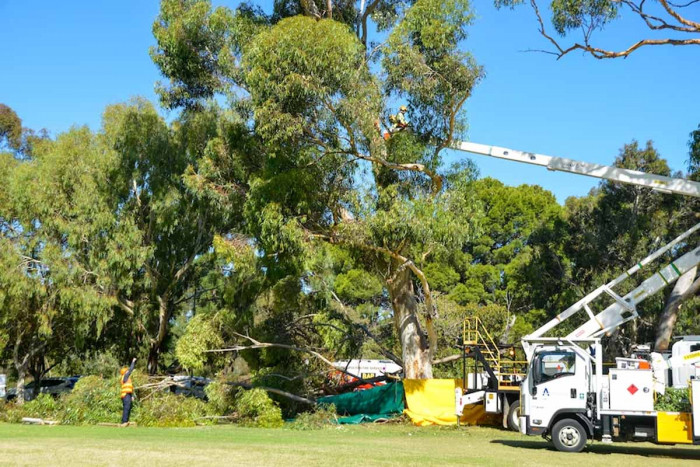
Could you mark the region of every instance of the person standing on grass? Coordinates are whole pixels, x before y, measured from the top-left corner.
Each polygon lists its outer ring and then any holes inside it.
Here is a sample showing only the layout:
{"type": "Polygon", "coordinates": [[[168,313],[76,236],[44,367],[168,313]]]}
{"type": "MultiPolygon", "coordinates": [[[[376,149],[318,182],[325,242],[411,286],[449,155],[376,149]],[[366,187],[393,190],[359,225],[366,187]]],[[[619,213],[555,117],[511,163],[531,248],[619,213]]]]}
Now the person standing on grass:
{"type": "Polygon", "coordinates": [[[136,358],[133,359],[129,368],[123,367],[120,371],[120,384],[121,388],[120,395],[123,405],[123,409],[121,423],[122,426],[127,426],[129,423],[129,418],[132,406],[133,394],[134,389],[132,379],[130,378],[135,366],[136,358]]]}

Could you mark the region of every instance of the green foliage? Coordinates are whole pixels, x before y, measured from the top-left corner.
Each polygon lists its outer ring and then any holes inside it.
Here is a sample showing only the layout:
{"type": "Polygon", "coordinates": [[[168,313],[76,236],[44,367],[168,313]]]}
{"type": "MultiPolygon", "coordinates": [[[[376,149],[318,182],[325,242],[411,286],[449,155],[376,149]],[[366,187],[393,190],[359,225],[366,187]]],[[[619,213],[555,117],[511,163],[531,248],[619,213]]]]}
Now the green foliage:
{"type": "Polygon", "coordinates": [[[0,104],[0,144],[4,143],[11,149],[17,151],[21,148],[22,142],[22,122],[13,109],[4,104],[0,104]]]}
{"type": "Polygon", "coordinates": [[[461,107],[473,88],[483,76],[483,70],[469,54],[460,50],[459,45],[467,36],[467,28],[473,20],[470,2],[466,0],[418,0],[407,11],[405,16],[389,34],[387,50],[382,62],[387,74],[386,91],[408,98],[412,117],[412,129],[429,138],[442,138],[456,136],[464,129],[463,119],[453,118],[461,112],[461,107]],[[450,122],[458,127],[450,127],[450,122]]]}
{"type": "Polygon", "coordinates": [[[580,29],[584,26],[602,30],[605,25],[618,17],[619,7],[619,3],[609,0],[555,0],[551,2],[552,16],[552,23],[559,34],[563,36],[570,31],[580,29]]]}
{"type": "Polygon", "coordinates": [[[311,411],[299,413],[289,427],[294,430],[317,430],[327,428],[333,426],[337,426],[337,414],[334,404],[317,406],[311,411]]]}
{"type": "Polygon", "coordinates": [[[12,423],[20,423],[24,417],[36,418],[40,418],[48,420],[60,420],[62,415],[60,402],[55,399],[49,394],[39,394],[36,398],[23,404],[17,404],[13,402],[4,403],[0,403],[0,421],[12,423]]]}
{"type": "Polygon", "coordinates": [[[200,99],[212,97],[214,93],[223,89],[226,79],[222,71],[231,68],[233,59],[229,49],[231,33],[229,29],[235,20],[228,9],[219,7],[212,11],[210,0],[162,0],[160,14],[152,27],[157,46],[151,48],[150,54],[157,67],[167,76],[178,76],[177,80],[171,79],[169,88],[161,84],[156,89],[164,105],[170,108],[195,105],[200,99]]]}
{"type": "MultiPolygon", "coordinates": [[[[79,380],[72,392],[56,399],[47,394],[41,394],[35,399],[22,405],[2,404],[0,419],[14,423],[19,423],[23,417],[33,417],[60,421],[62,424],[77,425],[92,425],[100,423],[115,423],[120,419],[122,411],[122,403],[120,398],[118,378],[102,378],[98,376],[86,376],[79,380]]],[[[192,397],[176,395],[166,391],[154,391],[141,400],[135,397],[131,420],[143,426],[182,427],[210,423],[211,419],[204,418],[219,412],[217,406],[192,397]]],[[[134,378],[138,381],[138,373],[134,372],[134,378]]]]}
{"type": "Polygon", "coordinates": [[[204,424],[211,423],[211,419],[203,418],[213,413],[210,406],[203,401],[196,398],[173,394],[169,392],[162,391],[158,391],[153,393],[139,404],[139,409],[137,415],[133,418],[139,425],[146,426],[173,427],[181,427],[194,426],[198,424],[204,424]]]}
{"type": "Polygon", "coordinates": [[[68,355],[63,363],[55,368],[56,374],[95,375],[103,377],[113,374],[116,368],[120,368],[123,364],[111,348],[106,350],[88,351],[81,355],[68,355]]]}
{"type": "Polygon", "coordinates": [[[456,284],[459,281],[460,277],[459,273],[450,266],[436,263],[431,263],[422,269],[426,275],[431,288],[445,292],[450,291],[456,284]]]}
{"type": "Polygon", "coordinates": [[[690,138],[688,142],[689,150],[690,148],[689,154],[688,167],[690,178],[697,181],[700,181],[700,126],[699,124],[697,129],[690,133],[690,138]]]}
{"type": "Polygon", "coordinates": [[[235,410],[239,417],[239,423],[245,426],[250,426],[268,428],[277,428],[283,426],[283,421],[281,411],[277,405],[267,394],[264,390],[257,388],[246,390],[241,388],[236,397],[235,410]]]}
{"type": "Polygon", "coordinates": [[[204,367],[205,363],[213,358],[211,354],[205,351],[221,348],[224,343],[219,330],[220,325],[220,321],[217,316],[210,316],[203,314],[198,314],[191,319],[188,323],[184,334],[178,339],[175,350],[178,361],[186,368],[196,371],[201,371],[204,367]]]}
{"type": "Polygon", "coordinates": [[[214,411],[218,414],[228,414],[235,409],[235,396],[236,392],[232,385],[228,384],[222,379],[217,379],[206,386],[204,390],[209,403],[214,411]]]}
{"type": "Polygon", "coordinates": [[[373,275],[364,270],[356,269],[352,269],[346,273],[342,273],[337,276],[335,282],[335,288],[340,298],[349,302],[354,303],[373,299],[381,295],[383,291],[383,287],[380,281],[373,275]]]}
{"type": "Polygon", "coordinates": [[[104,378],[97,376],[87,376],[79,379],[73,390],[61,399],[62,408],[61,423],[76,425],[88,425],[106,422],[111,423],[119,421],[122,410],[122,403],[120,397],[120,388],[118,377],[104,378]]]}
{"type": "Polygon", "coordinates": [[[689,388],[675,388],[667,387],[664,394],[657,394],[654,409],[658,411],[677,412],[691,412],[692,410],[689,394],[689,388]]]}

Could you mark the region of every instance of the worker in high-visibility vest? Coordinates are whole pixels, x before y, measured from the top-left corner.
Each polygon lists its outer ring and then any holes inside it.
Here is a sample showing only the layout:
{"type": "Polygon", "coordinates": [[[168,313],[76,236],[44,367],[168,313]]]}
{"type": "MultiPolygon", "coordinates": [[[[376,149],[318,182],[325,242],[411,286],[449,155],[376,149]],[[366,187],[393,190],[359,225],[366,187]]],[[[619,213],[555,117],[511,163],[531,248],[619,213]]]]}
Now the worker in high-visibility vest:
{"type": "Polygon", "coordinates": [[[398,131],[405,129],[408,126],[408,122],[406,118],[407,108],[405,105],[401,105],[403,106],[400,106],[398,114],[396,116],[396,126],[398,131]]]}
{"type": "Polygon", "coordinates": [[[131,376],[135,366],[136,358],[134,358],[129,368],[123,367],[120,371],[120,396],[122,400],[123,406],[122,418],[121,422],[122,426],[127,426],[129,422],[129,418],[132,406],[134,388],[131,376]]]}
{"type": "Polygon", "coordinates": [[[408,127],[408,122],[406,117],[407,109],[405,105],[399,107],[399,112],[395,115],[390,115],[389,120],[391,125],[390,132],[392,134],[402,131],[408,127]]]}

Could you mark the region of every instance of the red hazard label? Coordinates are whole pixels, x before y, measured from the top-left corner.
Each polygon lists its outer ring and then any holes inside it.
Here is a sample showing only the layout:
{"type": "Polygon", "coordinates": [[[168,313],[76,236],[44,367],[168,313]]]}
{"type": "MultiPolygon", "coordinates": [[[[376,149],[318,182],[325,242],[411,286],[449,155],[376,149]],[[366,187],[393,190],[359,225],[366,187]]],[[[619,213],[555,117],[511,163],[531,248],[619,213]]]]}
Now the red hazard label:
{"type": "Polygon", "coordinates": [[[633,384],[631,384],[627,389],[630,394],[633,395],[638,391],[638,388],[633,384]]]}

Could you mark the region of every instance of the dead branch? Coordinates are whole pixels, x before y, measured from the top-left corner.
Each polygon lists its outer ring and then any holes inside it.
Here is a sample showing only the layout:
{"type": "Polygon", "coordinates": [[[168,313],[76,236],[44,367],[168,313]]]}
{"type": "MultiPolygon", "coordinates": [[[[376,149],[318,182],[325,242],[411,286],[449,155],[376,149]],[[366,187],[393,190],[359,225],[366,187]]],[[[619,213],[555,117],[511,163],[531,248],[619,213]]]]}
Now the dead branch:
{"type": "Polygon", "coordinates": [[[232,347],[221,349],[216,349],[206,350],[205,353],[212,353],[235,352],[246,350],[269,348],[282,348],[290,350],[308,353],[314,356],[334,370],[336,370],[365,383],[368,383],[368,381],[341,368],[335,367],[332,362],[315,350],[310,348],[278,343],[266,343],[258,341],[249,336],[238,333],[233,333],[238,337],[249,340],[253,345],[237,345],[232,347]]]}
{"type": "Polygon", "coordinates": [[[346,306],[339,298],[334,291],[331,291],[331,295],[333,298],[340,306],[344,316],[355,326],[364,332],[378,347],[381,354],[395,363],[402,367],[403,367],[403,361],[397,356],[387,349],[384,348],[380,343],[377,337],[364,325],[360,323],[355,322],[351,319],[347,313],[346,306]]]}
{"type": "Polygon", "coordinates": [[[462,357],[462,354],[456,354],[432,360],[432,364],[435,365],[442,364],[452,362],[458,360],[462,357]]]}
{"type": "Polygon", "coordinates": [[[311,399],[305,398],[279,389],[262,386],[253,386],[252,384],[243,382],[226,382],[228,385],[241,387],[247,390],[258,388],[274,394],[276,394],[288,398],[297,402],[306,403],[306,404],[315,405],[316,401],[311,399]]]}

